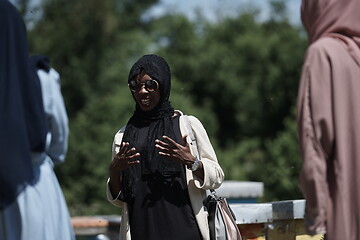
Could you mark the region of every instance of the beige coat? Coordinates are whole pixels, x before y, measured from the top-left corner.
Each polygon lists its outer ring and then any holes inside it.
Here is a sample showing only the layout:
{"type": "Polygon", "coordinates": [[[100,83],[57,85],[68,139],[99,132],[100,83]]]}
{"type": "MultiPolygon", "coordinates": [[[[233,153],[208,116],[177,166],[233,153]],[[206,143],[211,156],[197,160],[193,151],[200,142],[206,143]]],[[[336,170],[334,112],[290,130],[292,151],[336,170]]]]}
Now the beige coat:
{"type": "MultiPolygon", "coordinates": [[[[219,164],[214,150],[211,144],[205,129],[199,120],[193,116],[189,116],[190,123],[197,142],[200,158],[203,164],[204,172],[204,182],[200,179],[190,170],[186,168],[186,176],[191,204],[198,225],[202,236],[204,240],[210,240],[207,217],[208,215],[203,205],[203,201],[206,196],[206,190],[211,189],[215,189],[219,187],[223,181],[224,177],[224,174],[219,164]]],[[[107,189],[107,197],[110,202],[115,205],[122,208],[122,214],[120,230],[120,240],[129,240],[131,239],[127,204],[113,197],[108,186],[107,189]]],[[[121,142],[125,127],[123,127],[116,133],[112,149],[112,157],[119,151],[121,142]]],[[[180,116],[180,130],[182,135],[188,134],[188,130],[184,121],[184,117],[180,116]]],[[[193,145],[190,145],[192,154],[195,156],[196,152],[193,145]]],[[[181,112],[177,111],[178,113],[183,114],[181,112]]]]}

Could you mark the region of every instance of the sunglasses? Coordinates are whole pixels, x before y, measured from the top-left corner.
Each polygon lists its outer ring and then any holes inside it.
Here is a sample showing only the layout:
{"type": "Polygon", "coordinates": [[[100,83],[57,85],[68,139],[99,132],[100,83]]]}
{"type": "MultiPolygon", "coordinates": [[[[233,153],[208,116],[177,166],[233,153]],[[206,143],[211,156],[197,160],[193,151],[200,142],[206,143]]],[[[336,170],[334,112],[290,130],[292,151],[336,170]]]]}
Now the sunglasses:
{"type": "Polygon", "coordinates": [[[157,90],[159,87],[159,85],[157,81],[152,79],[151,80],[147,80],[143,83],[138,80],[130,80],[128,83],[128,85],[131,91],[134,92],[139,91],[142,87],[143,84],[148,92],[153,92],[157,90]]]}

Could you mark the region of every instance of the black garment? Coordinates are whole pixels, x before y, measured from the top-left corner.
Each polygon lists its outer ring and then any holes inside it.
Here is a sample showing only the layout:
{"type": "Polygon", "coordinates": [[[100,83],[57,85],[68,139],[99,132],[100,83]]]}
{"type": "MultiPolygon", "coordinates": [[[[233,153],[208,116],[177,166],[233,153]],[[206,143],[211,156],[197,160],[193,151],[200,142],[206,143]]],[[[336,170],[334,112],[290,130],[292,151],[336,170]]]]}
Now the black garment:
{"type": "Polygon", "coordinates": [[[186,181],[185,170],[183,165],[160,155],[155,147],[155,140],[158,139],[162,140],[162,136],[166,135],[178,143],[182,141],[179,124],[179,115],[174,118],[174,110],[169,101],[171,81],[170,68],[164,59],[155,55],[144,55],[132,67],[129,74],[128,81],[131,80],[143,71],[159,82],[160,101],[156,107],[150,111],[142,111],[140,107],[136,103],[136,109],[133,115],[127,124],[123,137],[122,142],[127,142],[140,153],[140,164],[131,166],[122,172],[121,193],[119,199],[128,203],[129,209],[129,220],[132,240],[201,240],[201,235],[191,207],[186,181]]]}
{"type": "MultiPolygon", "coordinates": [[[[173,161],[166,159],[160,157],[154,145],[155,139],[161,139],[165,135],[176,141],[172,120],[174,114],[174,110],[168,99],[170,95],[171,78],[169,66],[163,58],[155,55],[143,55],[133,66],[130,71],[128,80],[130,80],[139,74],[143,70],[150,76],[159,82],[159,86],[160,100],[156,107],[150,111],[142,111],[140,107],[136,103],[136,109],[133,115],[128,122],[123,137],[122,142],[129,142],[130,148],[134,147],[141,135],[139,132],[142,127],[148,123],[149,129],[146,135],[146,141],[140,148],[136,148],[141,156],[141,161],[142,175],[147,174],[152,174],[156,172],[168,175],[177,174],[182,170],[182,165],[173,161]]],[[[123,176],[123,180],[121,184],[121,188],[124,193],[124,201],[129,202],[134,196],[139,178],[133,173],[138,166],[131,166],[122,172],[123,176]]]]}
{"type": "Polygon", "coordinates": [[[40,82],[35,75],[37,74],[31,71],[30,67],[27,43],[26,29],[22,18],[13,5],[7,1],[0,0],[0,129],[0,210],[4,208],[14,200],[25,185],[33,179],[31,151],[41,152],[44,150],[47,130],[46,119],[43,106],[40,82]]]}
{"type": "MultiPolygon", "coordinates": [[[[132,240],[202,240],[201,235],[193,212],[191,206],[186,181],[185,168],[181,164],[181,170],[176,174],[167,174],[156,172],[147,175],[141,174],[141,167],[137,168],[136,174],[138,178],[135,196],[128,204],[129,210],[129,220],[132,240]]],[[[149,124],[143,126],[139,132],[139,137],[135,146],[138,150],[145,144],[147,134],[149,130],[149,124]]],[[[179,115],[171,119],[174,130],[177,140],[181,139],[181,135],[179,125],[179,115]]]]}
{"type": "Polygon", "coordinates": [[[50,66],[50,62],[47,56],[41,55],[33,55],[29,57],[33,68],[35,71],[36,73],[38,69],[40,69],[46,71],[48,74],[51,68],[50,66]]]}

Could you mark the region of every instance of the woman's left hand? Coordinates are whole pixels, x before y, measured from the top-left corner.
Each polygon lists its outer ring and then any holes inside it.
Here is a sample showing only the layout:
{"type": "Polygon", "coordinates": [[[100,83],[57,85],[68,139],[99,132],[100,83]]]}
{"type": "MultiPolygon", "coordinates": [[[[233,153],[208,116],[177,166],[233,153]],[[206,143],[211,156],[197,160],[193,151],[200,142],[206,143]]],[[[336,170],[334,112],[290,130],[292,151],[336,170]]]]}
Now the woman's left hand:
{"type": "Polygon", "coordinates": [[[192,163],[195,162],[195,157],[191,154],[190,149],[190,147],[187,141],[186,142],[187,135],[182,136],[182,145],[174,141],[174,140],[167,136],[163,136],[163,140],[168,141],[166,142],[162,141],[158,139],[154,142],[156,143],[155,147],[159,149],[159,154],[168,157],[173,160],[188,166],[191,166],[192,163]]]}

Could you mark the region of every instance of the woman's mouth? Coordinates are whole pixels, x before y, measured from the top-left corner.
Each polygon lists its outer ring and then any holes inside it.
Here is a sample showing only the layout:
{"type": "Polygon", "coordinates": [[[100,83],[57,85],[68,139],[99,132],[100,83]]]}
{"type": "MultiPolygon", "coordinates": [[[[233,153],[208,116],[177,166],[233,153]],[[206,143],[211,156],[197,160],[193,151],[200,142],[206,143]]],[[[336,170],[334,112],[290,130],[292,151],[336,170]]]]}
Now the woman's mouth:
{"type": "Polygon", "coordinates": [[[147,99],[142,99],[140,100],[143,105],[149,105],[150,103],[150,99],[146,98],[147,99]]]}

